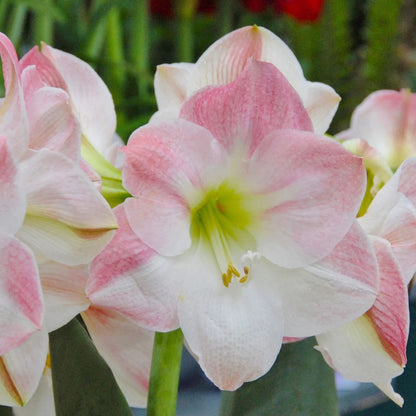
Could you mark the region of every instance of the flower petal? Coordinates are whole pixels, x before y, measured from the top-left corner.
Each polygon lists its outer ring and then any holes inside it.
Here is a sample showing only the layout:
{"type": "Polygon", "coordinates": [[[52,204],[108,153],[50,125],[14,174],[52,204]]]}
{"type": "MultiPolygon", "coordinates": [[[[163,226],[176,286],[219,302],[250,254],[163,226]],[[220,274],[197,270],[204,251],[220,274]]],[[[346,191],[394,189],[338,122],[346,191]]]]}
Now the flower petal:
{"type": "Polygon", "coordinates": [[[113,239],[107,246],[93,261],[90,268],[90,277],[87,283],[86,290],[87,296],[95,306],[110,309],[134,321],[143,327],[161,331],[168,331],[178,328],[178,323],[176,313],[176,305],[178,293],[178,282],[174,276],[173,262],[160,256],[138,239],[130,227],[124,211],[124,206],[120,205],[114,210],[120,225],[113,239]]]}
{"type": "Polygon", "coordinates": [[[416,143],[414,139],[416,132],[416,118],[412,115],[416,110],[416,95],[406,90],[399,91],[385,90],[380,90],[369,95],[354,111],[352,116],[350,129],[339,134],[339,138],[361,138],[380,151],[389,162],[390,166],[395,169],[408,157],[416,154],[416,143]]]}
{"type": "Polygon", "coordinates": [[[256,236],[259,252],[276,264],[283,267],[301,267],[326,256],[347,233],[353,222],[360,205],[365,188],[365,169],[361,159],[352,155],[331,139],[304,132],[293,130],[276,130],[267,136],[258,147],[252,157],[246,162],[246,170],[239,175],[248,195],[252,195],[253,210],[257,210],[261,224],[251,231],[256,236]]]}
{"type": "Polygon", "coordinates": [[[393,176],[386,184],[376,195],[364,216],[360,217],[359,221],[367,233],[385,238],[390,243],[396,259],[399,263],[406,285],[412,279],[413,275],[416,271],[416,262],[414,254],[415,250],[416,232],[416,188],[412,183],[416,178],[416,158],[410,158],[403,163],[393,176]]]}
{"type": "Polygon", "coordinates": [[[250,156],[264,137],[273,130],[279,129],[290,128],[307,131],[312,131],[312,125],[309,117],[303,106],[297,93],[281,73],[271,64],[250,60],[235,81],[224,86],[206,88],[195,95],[185,102],[181,109],[180,116],[206,128],[231,152],[234,148],[245,150],[250,156]]]}
{"type": "Polygon", "coordinates": [[[48,336],[46,331],[39,331],[34,334],[21,345],[0,357],[0,404],[7,406],[23,406],[32,396],[36,391],[44,369],[46,361],[48,349],[48,336]]]}
{"type": "Polygon", "coordinates": [[[324,84],[308,82],[304,78],[300,64],[294,54],[282,40],[270,31],[262,27],[249,26],[234,31],[225,36],[209,47],[196,63],[194,67],[191,80],[188,87],[188,95],[207,85],[220,85],[227,84],[235,80],[243,70],[250,58],[271,63],[277,68],[289,82],[300,96],[303,103],[312,121],[315,132],[321,134],[326,131],[337,108],[340,98],[331,87],[324,84]]]}
{"type": "Polygon", "coordinates": [[[17,68],[18,60],[15,50],[10,40],[2,33],[0,33],[0,53],[2,61],[3,75],[5,83],[5,98],[1,104],[0,111],[0,128],[1,134],[7,136],[12,153],[15,158],[19,158],[25,151],[27,147],[29,139],[29,130],[22,88],[17,68]]]}
{"type": "Polygon", "coordinates": [[[253,280],[258,276],[265,280],[265,285],[281,295],[285,324],[284,333],[285,337],[306,337],[330,330],[359,316],[371,307],[376,297],[378,285],[377,263],[370,242],[356,222],[347,235],[326,258],[303,269],[282,269],[270,264],[253,264],[253,280]]]}
{"type": "Polygon", "coordinates": [[[116,126],[116,117],[113,100],[107,86],[97,74],[87,63],[72,55],[51,47],[42,43],[41,51],[54,65],[65,82],[67,92],[69,93],[75,114],[80,122],[82,133],[99,152],[104,155],[105,151],[112,145],[116,126]]]}
{"type": "Polygon", "coordinates": [[[147,395],[149,383],[153,344],[154,332],[149,331],[139,327],[120,315],[113,311],[92,306],[82,314],[83,319],[98,351],[106,361],[113,373],[118,384],[130,405],[136,407],[146,407],[147,395]]]}
{"type": "Polygon", "coordinates": [[[26,200],[21,182],[21,177],[19,173],[18,168],[14,161],[6,138],[0,136],[0,222],[0,229],[2,234],[14,235],[22,225],[26,211],[26,200]]]}
{"type": "Polygon", "coordinates": [[[391,379],[402,373],[405,360],[405,350],[408,332],[409,316],[407,305],[407,291],[403,283],[398,266],[395,261],[387,241],[374,237],[373,242],[379,264],[380,276],[380,293],[373,307],[363,316],[348,324],[328,333],[317,336],[319,348],[329,365],[341,373],[345,378],[357,381],[374,383],[395,402],[399,405],[403,405],[403,399],[391,389],[391,379]]]}
{"type": "Polygon", "coordinates": [[[175,63],[173,64],[168,64],[158,65],[155,73],[154,84],[155,93],[157,104],[159,109],[166,109],[171,107],[175,107],[179,108],[186,99],[187,97],[187,86],[194,64],[186,63],[175,63]]]}
{"type": "Polygon", "coordinates": [[[40,251],[47,258],[70,265],[88,263],[108,242],[112,236],[111,230],[116,228],[117,224],[111,209],[105,200],[77,165],[62,155],[47,149],[43,149],[37,152],[32,152],[20,165],[22,169],[22,175],[27,191],[28,209],[24,224],[19,233],[19,237],[33,248],[40,251]]]}
{"type": "Polygon", "coordinates": [[[245,382],[254,380],[265,374],[273,364],[281,347],[283,332],[282,312],[279,297],[270,295],[255,279],[243,284],[236,282],[225,288],[213,257],[206,254],[206,248],[202,243],[183,268],[183,284],[178,303],[178,313],[180,324],[187,345],[209,379],[215,383],[221,390],[235,390],[245,382]]]}
{"type": "Polygon", "coordinates": [[[226,172],[228,166],[224,152],[206,129],[178,118],[175,122],[157,125],[150,124],[137,130],[132,134],[127,146],[123,149],[126,159],[123,175],[123,184],[130,193],[139,197],[126,200],[125,205],[126,213],[131,227],[141,240],[160,254],[171,256],[183,253],[191,245],[190,230],[191,214],[189,209],[192,205],[200,202],[204,191],[213,184],[217,185],[226,172]]]}
{"type": "Polygon", "coordinates": [[[89,269],[87,265],[73,267],[53,262],[44,262],[39,266],[42,288],[45,300],[45,326],[48,332],[54,331],[67,323],[79,313],[83,311],[89,307],[90,303],[85,293],[85,287],[88,277],[89,269]]]}
{"type": "Polygon", "coordinates": [[[31,127],[29,148],[36,150],[46,148],[62,153],[73,161],[78,161],[80,157],[80,129],[78,123],[73,114],[68,95],[62,90],[49,87],[43,87],[35,92],[27,103],[29,122],[31,127]]]}
{"type": "Polygon", "coordinates": [[[55,416],[55,408],[52,384],[52,379],[51,372],[50,368],[45,368],[44,374],[42,376],[37,389],[35,393],[29,401],[24,407],[14,407],[13,412],[14,416],[37,416],[41,415],[46,416],[55,416]]]}
{"type": "Polygon", "coordinates": [[[19,345],[33,333],[42,327],[43,316],[43,300],[38,272],[36,262],[30,250],[19,241],[13,238],[3,238],[0,250],[0,294],[1,298],[0,333],[0,355],[19,345]]]}

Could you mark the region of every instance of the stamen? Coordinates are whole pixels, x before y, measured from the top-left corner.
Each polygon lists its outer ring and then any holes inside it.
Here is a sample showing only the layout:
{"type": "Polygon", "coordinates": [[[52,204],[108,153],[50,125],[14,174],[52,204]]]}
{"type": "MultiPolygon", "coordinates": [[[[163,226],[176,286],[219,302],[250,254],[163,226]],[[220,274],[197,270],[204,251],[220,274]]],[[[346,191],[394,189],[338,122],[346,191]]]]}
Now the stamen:
{"type": "Polygon", "coordinates": [[[222,275],[222,280],[225,287],[228,287],[229,286],[229,282],[226,274],[224,272],[222,275]]]}
{"type": "Polygon", "coordinates": [[[249,267],[248,266],[244,266],[244,270],[243,268],[245,275],[248,275],[249,271],[249,267]]]}
{"type": "Polygon", "coordinates": [[[228,264],[228,270],[231,270],[232,274],[233,274],[237,277],[240,277],[241,276],[239,272],[233,265],[231,261],[228,264]]]}
{"type": "Polygon", "coordinates": [[[249,276],[247,275],[243,276],[239,281],[241,283],[245,283],[248,279],[249,276]]]}

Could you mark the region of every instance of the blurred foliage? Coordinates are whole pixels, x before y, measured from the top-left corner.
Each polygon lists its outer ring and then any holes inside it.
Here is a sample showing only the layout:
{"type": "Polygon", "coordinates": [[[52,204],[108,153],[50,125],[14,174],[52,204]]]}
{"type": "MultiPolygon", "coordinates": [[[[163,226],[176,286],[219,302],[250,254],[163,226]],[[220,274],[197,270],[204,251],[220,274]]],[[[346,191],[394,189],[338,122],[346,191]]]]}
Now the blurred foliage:
{"type": "Polygon", "coordinates": [[[104,79],[113,95],[117,111],[119,134],[126,140],[130,132],[147,121],[156,108],[153,90],[153,75],[157,64],[168,62],[195,61],[206,48],[218,38],[231,30],[245,25],[254,24],[265,26],[284,39],[292,48],[303,66],[306,78],[330,84],[344,99],[329,132],[334,133],[347,127],[352,110],[372,90],[387,88],[412,88],[416,82],[416,45],[412,44],[416,8],[412,0],[327,0],[321,18],[314,23],[297,22],[286,16],[278,14],[270,7],[258,15],[245,10],[240,0],[213,2],[215,10],[209,13],[196,12],[195,0],[176,0],[173,16],[151,16],[148,0],[14,0],[0,0],[0,29],[12,39],[20,56],[33,46],[41,41],[73,54],[90,63],[104,79]]]}

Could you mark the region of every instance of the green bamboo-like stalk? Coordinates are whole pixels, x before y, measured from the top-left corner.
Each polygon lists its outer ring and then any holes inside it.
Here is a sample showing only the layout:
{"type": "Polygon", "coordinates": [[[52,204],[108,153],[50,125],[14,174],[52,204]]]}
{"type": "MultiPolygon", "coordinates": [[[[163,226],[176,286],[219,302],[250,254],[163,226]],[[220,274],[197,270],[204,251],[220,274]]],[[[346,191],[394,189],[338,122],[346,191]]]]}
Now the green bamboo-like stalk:
{"type": "Polygon", "coordinates": [[[365,88],[367,93],[377,89],[395,87],[394,72],[397,62],[396,48],[400,14],[401,0],[369,0],[368,7],[368,21],[366,34],[367,40],[367,44],[366,59],[364,65],[365,88]]]}
{"type": "Polygon", "coordinates": [[[140,97],[146,96],[150,77],[148,73],[149,71],[149,51],[150,47],[149,24],[149,0],[136,0],[133,17],[133,26],[129,52],[129,57],[137,73],[137,83],[140,97]]]}
{"type": "Polygon", "coordinates": [[[5,25],[7,13],[7,9],[9,5],[9,1],[7,0],[4,0],[0,1],[0,27],[4,27],[5,25]]]}
{"type": "Polygon", "coordinates": [[[33,24],[33,30],[34,42],[38,43],[42,41],[48,44],[53,44],[53,18],[50,13],[45,12],[53,7],[53,0],[43,0],[44,6],[41,11],[36,13],[33,24]]]}
{"type": "Polygon", "coordinates": [[[147,416],[174,416],[176,412],[176,406],[179,378],[183,339],[183,335],[180,329],[166,333],[156,333],[154,342],[149,391],[147,407],[147,416]]]}
{"type": "Polygon", "coordinates": [[[218,23],[219,21],[219,37],[223,36],[232,31],[233,27],[233,17],[235,2],[231,1],[218,1],[218,11],[217,13],[219,18],[218,23]]]}
{"type": "Polygon", "coordinates": [[[177,49],[177,59],[181,62],[193,62],[194,52],[193,27],[193,19],[196,11],[197,1],[193,0],[176,0],[175,5],[177,29],[177,37],[176,41],[177,49]]]}
{"type": "Polygon", "coordinates": [[[10,39],[15,46],[17,48],[21,40],[23,32],[23,27],[27,11],[27,6],[23,3],[17,3],[13,8],[10,19],[9,27],[7,32],[10,39]]]}
{"type": "Polygon", "coordinates": [[[114,6],[109,12],[107,18],[107,52],[109,60],[108,70],[109,88],[113,95],[113,98],[116,106],[121,103],[123,95],[123,88],[125,84],[125,71],[124,67],[125,63],[123,46],[122,27],[120,12],[119,8],[114,6]]]}
{"type": "MultiPolygon", "coordinates": [[[[85,54],[90,61],[96,61],[99,57],[102,52],[104,46],[107,30],[107,22],[105,14],[98,20],[93,28],[90,32],[86,40],[85,45],[83,49],[85,54]]],[[[91,9],[92,13],[98,12],[96,11],[105,4],[105,0],[95,0],[92,4],[91,9]]]]}
{"type": "Polygon", "coordinates": [[[332,86],[342,98],[342,103],[334,121],[332,126],[335,131],[339,131],[341,125],[344,129],[355,104],[349,98],[352,91],[352,71],[352,60],[351,41],[349,21],[349,6],[346,1],[332,0],[327,0],[323,14],[320,23],[320,48],[319,53],[314,61],[314,68],[313,72],[317,80],[324,82],[332,86]]]}

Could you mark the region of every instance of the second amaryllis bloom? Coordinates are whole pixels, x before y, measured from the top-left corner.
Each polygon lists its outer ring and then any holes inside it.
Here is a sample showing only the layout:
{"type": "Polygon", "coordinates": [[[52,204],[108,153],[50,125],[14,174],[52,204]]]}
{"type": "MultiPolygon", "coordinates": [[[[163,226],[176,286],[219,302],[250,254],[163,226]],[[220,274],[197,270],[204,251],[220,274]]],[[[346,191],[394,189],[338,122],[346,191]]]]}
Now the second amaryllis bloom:
{"type": "Polygon", "coordinates": [[[209,378],[222,389],[231,390],[266,373],[276,359],[283,337],[304,337],[325,331],[362,314],[374,301],[378,282],[375,258],[370,244],[355,219],[365,188],[365,170],[361,159],[354,156],[333,140],[313,133],[312,123],[298,95],[279,70],[270,64],[251,59],[235,81],[227,85],[205,88],[183,103],[179,118],[166,122],[149,124],[135,131],[124,149],[126,159],[123,171],[124,186],[132,195],[119,210],[119,229],[111,243],[92,263],[86,294],[95,306],[110,308],[151,330],[169,331],[181,326],[188,346],[209,378]]]}

